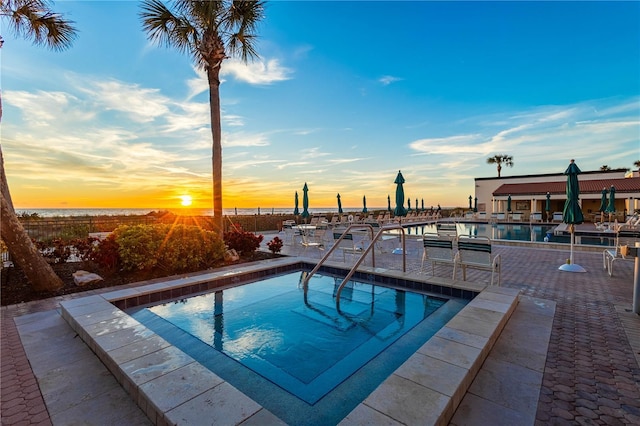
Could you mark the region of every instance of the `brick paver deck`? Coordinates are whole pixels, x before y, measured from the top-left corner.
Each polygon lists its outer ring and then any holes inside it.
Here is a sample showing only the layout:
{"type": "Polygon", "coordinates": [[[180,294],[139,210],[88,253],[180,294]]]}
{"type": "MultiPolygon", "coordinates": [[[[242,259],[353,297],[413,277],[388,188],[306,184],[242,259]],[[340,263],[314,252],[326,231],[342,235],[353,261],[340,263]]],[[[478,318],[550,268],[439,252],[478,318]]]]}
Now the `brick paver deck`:
{"type": "MultiPolygon", "coordinates": [[[[575,261],[587,269],[587,273],[572,273],[557,271],[568,256],[567,250],[552,250],[498,245],[497,249],[502,257],[502,285],[522,290],[526,296],[551,300],[557,303],[536,416],[536,425],[561,424],[640,424],[640,379],[638,330],[640,330],[640,317],[627,311],[631,309],[633,286],[633,262],[622,262],[616,266],[614,277],[609,277],[602,268],[601,252],[576,252],[575,261]]],[[[0,394],[1,424],[6,425],[52,424],[20,340],[13,318],[24,314],[55,309],[61,299],[49,299],[31,303],[2,307],[0,353],[1,357],[0,394]]],[[[415,270],[420,269],[420,257],[417,249],[408,257],[408,269],[415,270]]],[[[487,273],[469,271],[468,280],[487,280],[487,273]]],[[[322,252],[312,253],[310,249],[306,255],[319,257],[322,252]]],[[[445,276],[449,272],[442,268],[436,275],[445,276]]]]}

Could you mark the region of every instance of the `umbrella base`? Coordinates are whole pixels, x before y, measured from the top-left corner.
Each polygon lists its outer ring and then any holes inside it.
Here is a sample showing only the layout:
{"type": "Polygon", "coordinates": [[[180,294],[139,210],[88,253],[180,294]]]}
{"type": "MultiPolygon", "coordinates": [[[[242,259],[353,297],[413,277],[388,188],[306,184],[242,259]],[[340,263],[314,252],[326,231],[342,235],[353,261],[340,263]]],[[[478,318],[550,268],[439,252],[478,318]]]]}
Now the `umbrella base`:
{"type": "Polygon", "coordinates": [[[559,270],[567,272],[587,272],[584,268],[579,265],[575,264],[564,264],[559,267],[559,270]]]}

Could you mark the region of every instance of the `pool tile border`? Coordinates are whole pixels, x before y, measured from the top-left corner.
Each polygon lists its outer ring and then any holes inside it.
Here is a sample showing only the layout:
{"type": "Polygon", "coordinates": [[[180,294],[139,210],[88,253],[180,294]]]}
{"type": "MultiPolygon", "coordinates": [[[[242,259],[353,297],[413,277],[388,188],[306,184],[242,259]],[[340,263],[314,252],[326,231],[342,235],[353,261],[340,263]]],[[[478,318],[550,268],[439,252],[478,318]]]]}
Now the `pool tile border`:
{"type": "MultiPolygon", "coordinates": [[[[285,424],[270,412],[122,311],[127,308],[153,302],[158,295],[174,298],[236,284],[242,279],[257,279],[271,274],[295,270],[309,262],[282,258],[227,270],[214,272],[61,302],[61,315],[105,365],[151,420],[156,425],[199,424],[198,420],[215,412],[218,417],[239,424],[255,422],[275,424],[285,424]],[[164,393],[157,390],[167,387],[165,383],[173,374],[181,380],[164,393]]],[[[383,419],[390,424],[416,419],[422,424],[445,424],[449,421],[517,304],[519,291],[513,289],[492,287],[465,282],[453,282],[440,278],[374,268],[362,268],[359,272],[361,278],[374,273],[389,285],[450,295],[454,293],[473,298],[449,323],[427,342],[343,420],[341,424],[360,424],[367,419],[383,419]],[[425,366],[445,362],[449,368],[425,372],[425,366]],[[410,389],[409,397],[398,399],[398,386],[405,391],[410,389]],[[432,375],[431,380],[425,380],[425,374],[432,375]],[[445,374],[455,370],[459,374],[445,374]]],[[[334,268],[344,271],[344,264],[327,265],[334,268]]]]}

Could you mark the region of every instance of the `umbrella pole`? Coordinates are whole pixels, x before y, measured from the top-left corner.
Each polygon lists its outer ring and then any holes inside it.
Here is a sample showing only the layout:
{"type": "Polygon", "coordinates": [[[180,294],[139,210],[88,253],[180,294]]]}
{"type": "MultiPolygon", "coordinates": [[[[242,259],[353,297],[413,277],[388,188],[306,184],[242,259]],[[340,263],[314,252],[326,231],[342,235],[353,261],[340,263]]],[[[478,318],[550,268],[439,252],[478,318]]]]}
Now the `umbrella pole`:
{"type": "Polygon", "coordinates": [[[582,266],[574,264],[574,236],[575,238],[574,229],[575,224],[570,224],[570,257],[568,262],[560,266],[558,270],[569,272],[587,272],[582,266]]]}

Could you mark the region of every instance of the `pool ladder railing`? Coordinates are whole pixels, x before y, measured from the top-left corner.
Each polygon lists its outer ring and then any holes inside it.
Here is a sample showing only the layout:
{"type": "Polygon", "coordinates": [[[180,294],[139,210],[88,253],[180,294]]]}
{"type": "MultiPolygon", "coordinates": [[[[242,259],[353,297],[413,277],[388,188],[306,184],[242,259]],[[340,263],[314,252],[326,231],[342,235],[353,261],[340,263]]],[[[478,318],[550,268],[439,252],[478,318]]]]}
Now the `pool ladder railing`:
{"type": "Polygon", "coordinates": [[[336,295],[336,306],[338,311],[340,311],[340,296],[344,287],[349,281],[360,265],[365,259],[369,252],[371,252],[372,265],[375,269],[375,244],[381,237],[384,233],[390,230],[400,229],[402,245],[402,260],[403,264],[402,269],[406,273],[406,255],[405,232],[404,228],[399,224],[383,225],[374,236],[374,226],[366,224],[353,224],[348,226],[338,239],[334,241],[334,245],[331,248],[320,260],[309,274],[305,278],[303,284],[305,295],[308,287],[309,280],[331,256],[333,252],[337,250],[340,246],[340,242],[349,234],[352,229],[367,229],[371,234],[370,243],[363,250],[361,254],[338,288],[336,295]]]}

